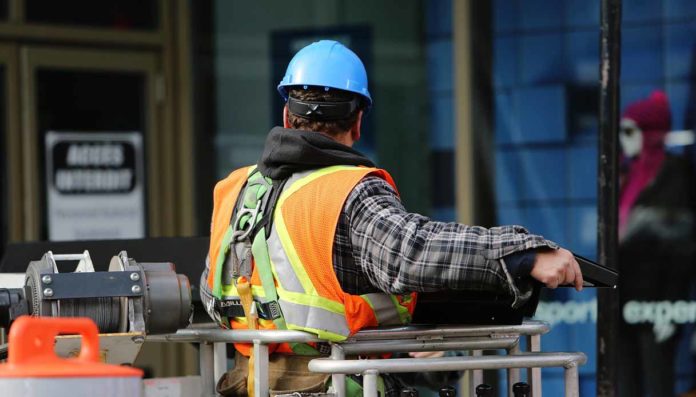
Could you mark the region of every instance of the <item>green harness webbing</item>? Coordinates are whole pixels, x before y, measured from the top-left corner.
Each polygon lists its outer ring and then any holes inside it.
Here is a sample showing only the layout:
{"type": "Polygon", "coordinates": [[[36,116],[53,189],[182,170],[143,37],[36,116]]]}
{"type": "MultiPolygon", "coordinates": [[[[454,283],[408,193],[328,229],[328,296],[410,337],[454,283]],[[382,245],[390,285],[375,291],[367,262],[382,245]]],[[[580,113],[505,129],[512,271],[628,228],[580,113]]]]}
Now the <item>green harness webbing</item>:
{"type": "MultiPolygon", "coordinates": [[[[240,207],[234,212],[232,225],[234,230],[231,245],[242,243],[252,238],[251,250],[255,265],[258,272],[267,302],[274,303],[278,308],[278,316],[272,320],[278,330],[288,329],[278,301],[278,295],[273,275],[267,241],[266,226],[270,225],[270,221],[281,189],[283,184],[263,176],[259,171],[255,169],[249,177],[246,186],[241,194],[240,207]],[[242,235],[242,240],[235,240],[234,234],[242,235]]],[[[301,355],[318,355],[319,353],[316,349],[305,343],[288,343],[294,353],[301,355]]],[[[230,255],[236,255],[236,250],[232,247],[228,251],[230,255]]],[[[245,275],[250,279],[251,275],[245,275]]],[[[251,269],[250,263],[247,268],[251,269]]]]}
{"type": "MultiPolygon", "coordinates": [[[[345,376],[345,389],[347,397],[363,397],[363,386],[350,376],[345,376]]],[[[378,396],[385,397],[385,386],[384,381],[382,376],[377,376],[377,386],[378,396]]]]}

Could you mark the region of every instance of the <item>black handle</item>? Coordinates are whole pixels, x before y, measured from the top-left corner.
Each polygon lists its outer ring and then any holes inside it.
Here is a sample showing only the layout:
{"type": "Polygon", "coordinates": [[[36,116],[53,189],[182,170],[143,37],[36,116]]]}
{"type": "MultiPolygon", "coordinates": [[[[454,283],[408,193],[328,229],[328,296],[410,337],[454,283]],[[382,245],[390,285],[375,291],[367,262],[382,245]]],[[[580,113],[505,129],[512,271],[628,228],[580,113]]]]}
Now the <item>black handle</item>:
{"type": "Polygon", "coordinates": [[[412,388],[406,388],[401,390],[400,395],[402,397],[418,397],[419,395],[418,391],[416,389],[412,388]]]}
{"type": "Polygon", "coordinates": [[[524,382],[519,382],[514,384],[512,389],[514,397],[529,397],[530,395],[530,385],[524,382]]]}
{"type": "Polygon", "coordinates": [[[493,387],[487,384],[481,384],[476,387],[476,396],[479,397],[492,397],[493,395],[493,387]]]}

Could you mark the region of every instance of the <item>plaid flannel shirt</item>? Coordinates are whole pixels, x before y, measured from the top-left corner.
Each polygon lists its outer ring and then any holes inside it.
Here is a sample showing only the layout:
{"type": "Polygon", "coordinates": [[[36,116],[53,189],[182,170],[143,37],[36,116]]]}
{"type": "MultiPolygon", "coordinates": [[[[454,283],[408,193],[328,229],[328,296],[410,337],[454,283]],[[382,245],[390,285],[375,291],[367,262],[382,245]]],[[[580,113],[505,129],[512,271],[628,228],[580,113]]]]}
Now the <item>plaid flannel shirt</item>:
{"type": "Polygon", "coordinates": [[[337,226],[333,255],[335,272],[344,291],[353,295],[381,291],[389,293],[422,292],[445,290],[486,291],[508,293],[515,298],[514,307],[524,303],[532,293],[527,285],[517,286],[506,268],[504,257],[523,250],[541,247],[558,247],[553,243],[539,236],[529,234],[525,229],[519,226],[502,226],[489,229],[455,223],[435,222],[424,216],[407,212],[392,187],[379,177],[367,177],[356,186],[347,199],[337,226]]]}

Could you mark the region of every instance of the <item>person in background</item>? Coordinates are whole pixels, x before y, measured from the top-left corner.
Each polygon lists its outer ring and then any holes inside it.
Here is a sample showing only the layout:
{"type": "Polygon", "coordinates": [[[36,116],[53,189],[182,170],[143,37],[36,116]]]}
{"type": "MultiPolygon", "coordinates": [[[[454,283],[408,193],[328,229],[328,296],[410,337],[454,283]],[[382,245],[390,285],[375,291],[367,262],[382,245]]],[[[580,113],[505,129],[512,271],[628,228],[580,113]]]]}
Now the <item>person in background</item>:
{"type": "Polygon", "coordinates": [[[637,321],[632,314],[633,309],[643,304],[665,304],[688,299],[693,274],[696,249],[695,217],[696,187],[693,170],[687,159],[669,154],[665,151],[665,136],[671,128],[671,114],[667,97],[662,91],[655,91],[648,97],[630,104],[623,113],[619,138],[623,154],[619,204],[619,272],[621,276],[619,291],[623,316],[620,328],[620,340],[619,396],[673,396],[675,383],[675,357],[679,331],[679,326],[658,316],[658,309],[650,322],[637,321]]]}

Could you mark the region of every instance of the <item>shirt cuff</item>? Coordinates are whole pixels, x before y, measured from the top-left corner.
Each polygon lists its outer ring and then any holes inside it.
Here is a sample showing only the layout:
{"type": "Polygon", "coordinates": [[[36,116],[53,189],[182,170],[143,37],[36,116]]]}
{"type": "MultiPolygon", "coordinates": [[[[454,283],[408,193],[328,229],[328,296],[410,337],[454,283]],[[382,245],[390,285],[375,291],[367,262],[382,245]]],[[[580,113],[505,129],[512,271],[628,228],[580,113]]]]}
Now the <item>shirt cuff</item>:
{"type": "Polygon", "coordinates": [[[504,257],[505,262],[508,271],[510,275],[516,282],[527,278],[530,276],[536,257],[536,249],[529,249],[527,250],[519,251],[504,257]]]}

